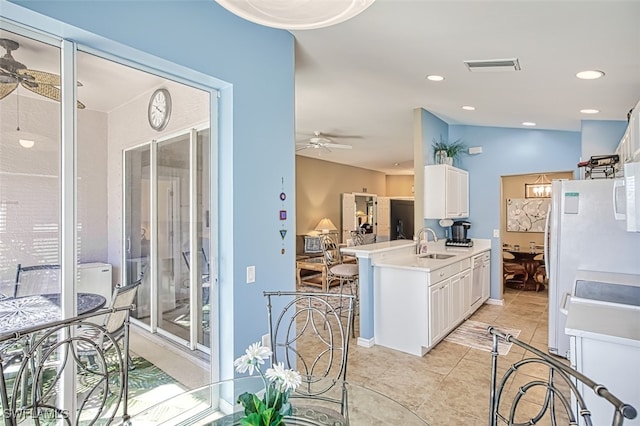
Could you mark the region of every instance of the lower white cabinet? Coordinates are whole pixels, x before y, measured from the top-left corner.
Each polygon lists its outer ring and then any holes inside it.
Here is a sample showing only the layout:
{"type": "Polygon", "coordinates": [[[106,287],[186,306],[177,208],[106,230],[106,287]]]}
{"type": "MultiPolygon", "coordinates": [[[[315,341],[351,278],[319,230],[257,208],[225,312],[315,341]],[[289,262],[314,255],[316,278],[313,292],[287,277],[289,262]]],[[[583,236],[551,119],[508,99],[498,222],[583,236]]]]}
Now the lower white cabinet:
{"type": "Polygon", "coordinates": [[[374,266],[374,291],[373,295],[375,344],[420,356],[424,355],[473,312],[470,305],[471,289],[471,261],[470,257],[434,270],[425,270],[388,265],[374,266]]]}

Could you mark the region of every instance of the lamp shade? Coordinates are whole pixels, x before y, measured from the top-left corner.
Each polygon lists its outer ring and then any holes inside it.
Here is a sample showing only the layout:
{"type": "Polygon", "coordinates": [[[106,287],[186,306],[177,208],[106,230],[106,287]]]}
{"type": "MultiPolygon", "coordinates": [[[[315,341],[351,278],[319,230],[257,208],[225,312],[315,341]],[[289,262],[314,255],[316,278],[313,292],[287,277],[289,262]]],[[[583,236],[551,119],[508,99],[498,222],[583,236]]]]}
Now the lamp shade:
{"type": "Polygon", "coordinates": [[[343,22],[356,16],[370,6],[375,0],[333,0],[329,1],[323,0],[216,0],[216,2],[231,12],[252,22],[271,27],[292,30],[300,30],[322,28],[343,22]]]}
{"type": "Polygon", "coordinates": [[[323,218],[318,224],[315,228],[315,230],[320,231],[324,233],[328,233],[330,231],[336,231],[337,229],[336,227],[329,218],[323,218]]]}

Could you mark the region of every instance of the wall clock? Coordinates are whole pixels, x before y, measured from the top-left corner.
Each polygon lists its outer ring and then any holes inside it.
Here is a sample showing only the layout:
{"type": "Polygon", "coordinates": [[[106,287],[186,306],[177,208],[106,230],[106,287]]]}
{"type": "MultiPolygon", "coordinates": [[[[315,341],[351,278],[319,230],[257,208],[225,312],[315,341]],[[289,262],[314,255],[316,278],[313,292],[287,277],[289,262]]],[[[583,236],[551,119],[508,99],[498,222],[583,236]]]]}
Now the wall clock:
{"type": "Polygon", "coordinates": [[[148,111],[148,120],[150,125],[154,130],[159,131],[163,130],[169,122],[172,107],[170,93],[165,89],[157,89],[152,95],[149,102],[148,111]]]}

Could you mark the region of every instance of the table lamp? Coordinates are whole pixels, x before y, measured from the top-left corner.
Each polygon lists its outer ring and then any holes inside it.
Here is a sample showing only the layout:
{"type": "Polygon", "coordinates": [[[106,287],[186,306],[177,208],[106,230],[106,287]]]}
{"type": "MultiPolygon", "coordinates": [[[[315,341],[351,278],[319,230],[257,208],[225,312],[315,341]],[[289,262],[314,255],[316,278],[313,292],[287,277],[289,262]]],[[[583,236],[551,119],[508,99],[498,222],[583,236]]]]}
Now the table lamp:
{"type": "Polygon", "coordinates": [[[319,222],[315,228],[316,231],[320,231],[323,233],[328,233],[331,231],[337,231],[337,229],[330,219],[325,217],[319,222]]]}

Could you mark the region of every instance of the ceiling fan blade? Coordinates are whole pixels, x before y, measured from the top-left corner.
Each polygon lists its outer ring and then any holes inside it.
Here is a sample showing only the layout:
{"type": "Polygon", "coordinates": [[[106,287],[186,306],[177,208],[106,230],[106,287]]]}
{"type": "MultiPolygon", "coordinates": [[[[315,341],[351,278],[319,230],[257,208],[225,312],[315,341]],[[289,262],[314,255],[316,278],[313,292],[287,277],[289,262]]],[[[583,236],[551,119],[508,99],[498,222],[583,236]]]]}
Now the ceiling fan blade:
{"type": "Polygon", "coordinates": [[[22,69],[23,70],[18,70],[18,74],[29,76],[33,77],[33,82],[41,84],[45,84],[55,86],[60,86],[61,84],[60,76],[55,74],[50,73],[36,70],[22,69]]]}
{"type": "Polygon", "coordinates": [[[315,146],[311,145],[303,145],[305,146],[300,146],[296,147],[296,152],[299,151],[310,148],[315,148],[315,146]]]}
{"type": "Polygon", "coordinates": [[[362,139],[362,136],[360,135],[337,134],[330,133],[326,133],[322,132],[321,135],[328,138],[341,138],[358,139],[362,139]]]}
{"type": "MultiPolygon", "coordinates": [[[[37,70],[28,69],[18,70],[19,74],[27,75],[33,77],[33,81],[40,84],[45,84],[59,87],[61,84],[60,76],[59,75],[37,70]]],[[[84,85],[78,81],[77,84],[78,87],[82,87],[84,85]]]]}
{"type": "Polygon", "coordinates": [[[15,90],[17,86],[17,83],[0,83],[0,99],[3,99],[15,90]]]}
{"type": "Polygon", "coordinates": [[[331,143],[326,143],[322,145],[325,147],[337,148],[344,149],[352,149],[352,146],[350,145],[341,144],[331,143]]]}
{"type": "MultiPolygon", "coordinates": [[[[39,84],[31,82],[22,82],[22,86],[31,91],[35,93],[48,98],[59,102],[61,98],[61,90],[57,87],[45,84],[39,84]]],[[[85,105],[78,100],[77,105],[77,109],[84,109],[85,105]]]]}

